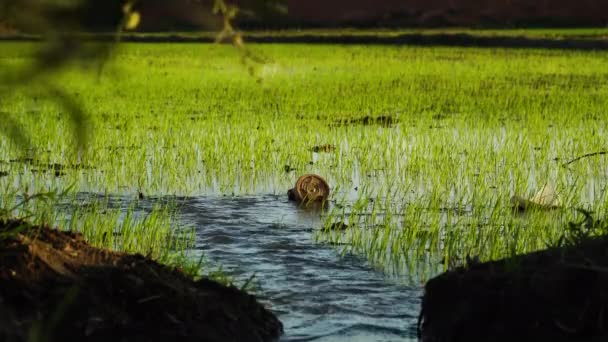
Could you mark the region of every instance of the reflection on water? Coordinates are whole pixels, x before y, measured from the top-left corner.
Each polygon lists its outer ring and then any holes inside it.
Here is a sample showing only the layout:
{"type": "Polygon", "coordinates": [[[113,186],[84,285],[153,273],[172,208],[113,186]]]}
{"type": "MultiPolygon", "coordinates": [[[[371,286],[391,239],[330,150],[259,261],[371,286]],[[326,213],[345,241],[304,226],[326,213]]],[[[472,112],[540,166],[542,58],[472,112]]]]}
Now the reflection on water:
{"type": "Polygon", "coordinates": [[[242,283],[254,273],[258,296],[280,317],[285,327],[284,341],[403,341],[415,338],[415,326],[420,304],[421,289],[408,287],[397,279],[391,279],[367,266],[364,259],[349,255],[341,256],[333,247],[316,244],[312,239],[312,230],[321,227],[319,212],[299,208],[284,197],[264,196],[229,198],[197,198],[185,199],[180,204],[183,222],[194,225],[197,230],[197,248],[201,249],[212,262],[223,265],[225,271],[234,276],[242,283]]]}

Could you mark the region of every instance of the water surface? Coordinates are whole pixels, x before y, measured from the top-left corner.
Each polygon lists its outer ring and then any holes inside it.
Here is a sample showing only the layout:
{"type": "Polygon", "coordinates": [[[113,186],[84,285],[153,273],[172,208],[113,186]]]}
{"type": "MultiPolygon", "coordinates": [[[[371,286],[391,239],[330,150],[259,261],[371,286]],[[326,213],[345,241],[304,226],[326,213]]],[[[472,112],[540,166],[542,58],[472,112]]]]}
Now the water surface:
{"type": "Polygon", "coordinates": [[[184,199],[180,204],[183,223],[195,225],[197,233],[197,249],[203,251],[209,261],[222,266],[227,273],[236,277],[241,284],[255,273],[256,295],[276,313],[284,324],[285,334],[281,341],[405,341],[415,339],[416,335],[415,327],[420,305],[421,288],[407,285],[405,278],[390,278],[369,266],[364,258],[351,255],[342,255],[332,246],[316,243],[313,238],[313,231],[321,226],[320,212],[302,209],[287,200],[284,196],[265,195],[248,197],[204,197],[184,199]]]}

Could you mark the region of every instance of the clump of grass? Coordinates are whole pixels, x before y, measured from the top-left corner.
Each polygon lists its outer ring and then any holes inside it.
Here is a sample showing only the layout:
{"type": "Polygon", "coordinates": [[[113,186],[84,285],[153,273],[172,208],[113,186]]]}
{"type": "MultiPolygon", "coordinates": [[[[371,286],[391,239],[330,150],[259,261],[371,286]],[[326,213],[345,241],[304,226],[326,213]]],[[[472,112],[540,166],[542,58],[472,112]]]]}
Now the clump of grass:
{"type": "Polygon", "coordinates": [[[169,204],[158,205],[144,212],[133,204],[127,208],[111,208],[107,198],[94,199],[85,203],[71,194],[51,190],[31,195],[23,195],[13,192],[0,197],[0,220],[6,220],[18,217],[23,220],[22,224],[2,233],[0,239],[28,231],[32,226],[47,225],[83,234],[85,240],[93,246],[129,253],[138,253],[170,266],[178,267],[191,276],[197,278],[204,274],[203,255],[193,259],[191,255],[194,245],[195,233],[193,228],[177,226],[175,207],[169,204]]]}

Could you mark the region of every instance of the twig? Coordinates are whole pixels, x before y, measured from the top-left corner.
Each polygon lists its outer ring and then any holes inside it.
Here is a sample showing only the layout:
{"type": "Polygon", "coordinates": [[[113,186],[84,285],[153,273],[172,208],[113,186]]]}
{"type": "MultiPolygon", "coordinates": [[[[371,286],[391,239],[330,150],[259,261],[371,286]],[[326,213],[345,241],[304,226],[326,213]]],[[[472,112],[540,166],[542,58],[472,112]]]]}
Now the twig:
{"type": "Polygon", "coordinates": [[[608,151],[597,151],[599,152],[588,153],[573,159],[563,164],[562,163],[562,167],[566,167],[568,165],[581,159],[598,155],[601,155],[608,154],[608,151]]]}

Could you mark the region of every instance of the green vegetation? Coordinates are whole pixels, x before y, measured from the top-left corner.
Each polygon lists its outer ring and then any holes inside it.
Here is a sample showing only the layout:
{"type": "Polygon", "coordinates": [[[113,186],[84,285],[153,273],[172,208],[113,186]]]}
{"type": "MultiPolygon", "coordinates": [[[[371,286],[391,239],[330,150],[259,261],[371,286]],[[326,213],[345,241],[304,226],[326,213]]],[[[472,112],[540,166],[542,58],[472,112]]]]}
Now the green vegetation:
{"type": "Polygon", "coordinates": [[[40,192],[30,196],[13,191],[5,192],[0,199],[0,220],[5,221],[15,217],[27,219],[24,223],[0,235],[0,240],[27,231],[36,233],[35,226],[39,224],[47,224],[82,233],[85,240],[92,245],[98,247],[145,255],[163,263],[179,267],[194,278],[201,276],[203,271],[213,274],[214,270],[202,270],[203,256],[194,254],[191,250],[194,246],[195,231],[190,227],[177,226],[176,207],[172,201],[162,205],[158,204],[145,211],[137,201],[131,201],[128,208],[117,207],[116,203],[110,204],[110,197],[80,196],[68,187],[65,192],[59,194],[55,191],[40,192]]]}
{"type": "MultiPolygon", "coordinates": [[[[61,110],[36,83],[18,89],[0,103],[0,112],[12,114],[32,137],[33,150],[24,152],[2,137],[0,186],[8,193],[45,191],[74,184],[74,192],[108,193],[136,197],[140,191],[145,195],[230,195],[268,193],[284,194],[300,174],[312,172],[323,175],[333,188],[332,202],[324,214],[328,226],[338,221],[348,222],[349,228],[341,232],[319,230],[318,239],[367,256],[375,264],[385,269],[413,273],[433,272],[468,255],[486,259],[543,248],[559,239],[568,221],[578,221],[580,214],[568,208],[581,207],[600,217],[606,215],[608,199],[605,155],[600,155],[561,167],[562,163],[583,154],[607,148],[608,71],[606,53],[538,50],[286,45],[250,45],[251,50],[267,62],[257,66],[253,78],[239,62],[239,52],[228,46],[194,44],[121,44],[101,76],[75,66],[47,79],[75,96],[90,116],[88,124],[94,134],[80,160],[73,148],[70,123],[60,115],[61,110]],[[509,199],[514,195],[531,196],[546,183],[554,184],[566,209],[547,212],[535,211],[521,215],[512,214],[509,199]],[[327,144],[336,148],[315,151],[313,147],[327,144]]],[[[1,43],[0,71],[27,67],[31,60],[31,45],[24,43],[1,43]]],[[[91,227],[87,236],[99,239],[107,221],[120,226],[117,214],[94,211],[77,220],[91,227]]],[[[164,248],[165,233],[135,234],[135,250],[145,252],[164,248]]],[[[152,219],[170,228],[171,221],[161,214],[152,219]]],[[[106,242],[115,248],[127,248],[127,243],[106,242]]]]}

